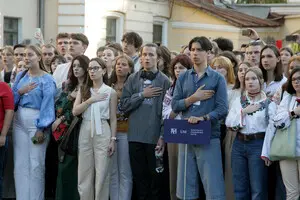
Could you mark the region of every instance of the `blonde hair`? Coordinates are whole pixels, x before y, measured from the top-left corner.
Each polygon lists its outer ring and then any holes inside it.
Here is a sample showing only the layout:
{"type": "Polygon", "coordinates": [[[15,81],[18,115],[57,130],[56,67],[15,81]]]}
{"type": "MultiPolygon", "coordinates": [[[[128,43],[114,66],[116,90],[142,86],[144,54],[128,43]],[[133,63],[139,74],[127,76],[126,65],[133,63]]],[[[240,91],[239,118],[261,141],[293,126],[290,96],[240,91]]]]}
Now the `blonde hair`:
{"type": "MultiPolygon", "coordinates": [[[[263,88],[264,81],[263,74],[262,70],[258,67],[252,67],[248,69],[245,74],[244,77],[248,74],[246,73],[252,72],[256,75],[258,80],[259,80],[260,86],[260,90],[264,89],[263,88]]],[[[245,82],[246,79],[245,77],[244,80],[243,82],[244,86],[246,85],[245,82]]]]}
{"type": "Polygon", "coordinates": [[[1,53],[2,52],[6,50],[13,55],[14,55],[14,51],[12,46],[6,46],[2,49],[1,53]]]}
{"type": "Polygon", "coordinates": [[[229,58],[223,56],[219,56],[215,58],[214,58],[211,63],[211,67],[214,69],[215,69],[214,65],[218,63],[221,67],[222,67],[226,69],[227,73],[227,83],[230,84],[234,84],[235,82],[235,77],[234,72],[233,65],[229,58]]]}
{"type": "Polygon", "coordinates": [[[25,47],[27,48],[25,49],[30,49],[35,52],[37,56],[41,58],[39,62],[39,65],[40,69],[46,72],[47,72],[47,71],[42,60],[42,53],[41,48],[35,45],[29,45],[25,47]]]}

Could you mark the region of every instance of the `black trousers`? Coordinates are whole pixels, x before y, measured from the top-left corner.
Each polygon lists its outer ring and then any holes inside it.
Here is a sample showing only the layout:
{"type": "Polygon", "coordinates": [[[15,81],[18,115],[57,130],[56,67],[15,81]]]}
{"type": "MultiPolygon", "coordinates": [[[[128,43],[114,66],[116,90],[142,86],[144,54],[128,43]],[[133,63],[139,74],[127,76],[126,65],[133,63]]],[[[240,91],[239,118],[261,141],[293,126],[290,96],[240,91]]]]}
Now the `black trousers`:
{"type": "Polygon", "coordinates": [[[54,198],[56,193],[56,187],[58,172],[58,143],[57,143],[51,133],[50,138],[50,140],[46,151],[45,168],[45,196],[47,197],[54,198]]]}
{"type": "Polygon", "coordinates": [[[155,149],[156,145],[154,144],[148,144],[136,142],[129,142],[129,148],[130,160],[133,178],[133,180],[135,187],[135,195],[138,200],[160,200],[162,196],[162,193],[164,181],[163,182],[164,177],[164,173],[157,173],[155,169],[156,167],[155,149]]]}

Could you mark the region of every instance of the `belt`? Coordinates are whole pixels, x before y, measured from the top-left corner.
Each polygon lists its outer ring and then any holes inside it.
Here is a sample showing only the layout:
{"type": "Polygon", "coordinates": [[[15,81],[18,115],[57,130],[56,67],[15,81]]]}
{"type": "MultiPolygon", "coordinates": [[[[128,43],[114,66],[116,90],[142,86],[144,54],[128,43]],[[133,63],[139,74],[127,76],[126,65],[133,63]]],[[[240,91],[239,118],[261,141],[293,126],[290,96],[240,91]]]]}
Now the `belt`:
{"type": "Polygon", "coordinates": [[[249,141],[259,139],[264,139],[265,135],[265,132],[261,132],[248,135],[240,133],[239,131],[237,134],[237,138],[242,141],[249,141]]]}

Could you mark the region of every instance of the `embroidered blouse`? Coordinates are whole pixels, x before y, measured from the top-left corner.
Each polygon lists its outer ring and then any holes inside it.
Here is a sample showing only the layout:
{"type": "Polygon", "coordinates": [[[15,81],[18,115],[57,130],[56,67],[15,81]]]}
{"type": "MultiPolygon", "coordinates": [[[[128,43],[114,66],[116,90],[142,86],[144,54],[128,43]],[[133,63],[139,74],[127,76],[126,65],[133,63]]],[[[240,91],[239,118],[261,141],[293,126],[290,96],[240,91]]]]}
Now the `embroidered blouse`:
{"type": "MultiPolygon", "coordinates": [[[[270,108],[270,104],[268,104],[268,101],[266,96],[263,92],[264,97],[260,100],[255,102],[256,101],[251,101],[248,96],[244,94],[239,98],[237,98],[233,101],[232,106],[226,119],[226,126],[235,129],[239,129],[239,132],[249,135],[261,132],[266,132],[270,120],[274,115],[275,114],[274,110],[270,109],[268,109],[268,113],[266,113],[266,107],[270,108]],[[259,110],[255,112],[247,114],[242,114],[242,109],[247,107],[247,106],[251,104],[260,104],[260,107],[261,106],[259,110]]],[[[276,107],[275,102],[274,105],[276,107]]]]}
{"type": "Polygon", "coordinates": [[[265,82],[264,85],[264,91],[269,98],[272,98],[274,95],[281,87],[287,80],[286,76],[285,78],[284,76],[281,81],[272,81],[268,86],[265,82]]]}
{"type": "Polygon", "coordinates": [[[19,100],[19,106],[26,108],[30,108],[40,110],[40,113],[38,118],[35,122],[36,127],[39,129],[43,129],[48,127],[55,119],[54,99],[56,92],[56,87],[55,82],[51,75],[47,74],[37,77],[30,77],[27,72],[24,77],[20,81],[19,79],[23,73],[19,73],[16,78],[16,83],[13,85],[14,103],[17,104],[19,100]],[[32,82],[38,83],[38,86],[26,94],[20,96],[18,92],[19,89],[27,85],[32,82]]]}
{"type": "MultiPolygon", "coordinates": [[[[168,119],[170,118],[170,114],[172,111],[171,103],[172,99],[173,98],[172,93],[174,89],[174,87],[170,87],[166,92],[166,93],[164,97],[163,104],[162,115],[162,119],[168,119]]],[[[174,118],[177,119],[181,119],[181,114],[179,114],[174,118]]]]}

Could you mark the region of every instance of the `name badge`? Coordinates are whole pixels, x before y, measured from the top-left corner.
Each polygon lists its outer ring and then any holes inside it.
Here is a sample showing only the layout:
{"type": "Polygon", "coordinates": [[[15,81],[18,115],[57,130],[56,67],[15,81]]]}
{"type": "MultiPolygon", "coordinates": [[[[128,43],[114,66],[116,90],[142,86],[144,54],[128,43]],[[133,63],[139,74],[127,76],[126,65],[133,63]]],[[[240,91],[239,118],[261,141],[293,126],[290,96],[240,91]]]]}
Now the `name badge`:
{"type": "Polygon", "coordinates": [[[201,102],[202,101],[198,101],[194,103],[193,104],[193,105],[200,106],[201,102]]]}
{"type": "Polygon", "coordinates": [[[195,124],[191,124],[186,120],[179,120],[165,119],[164,122],[164,139],[167,143],[171,143],[192,144],[196,144],[205,145],[210,144],[211,128],[211,122],[209,121],[200,121],[199,123],[195,124]]]}

